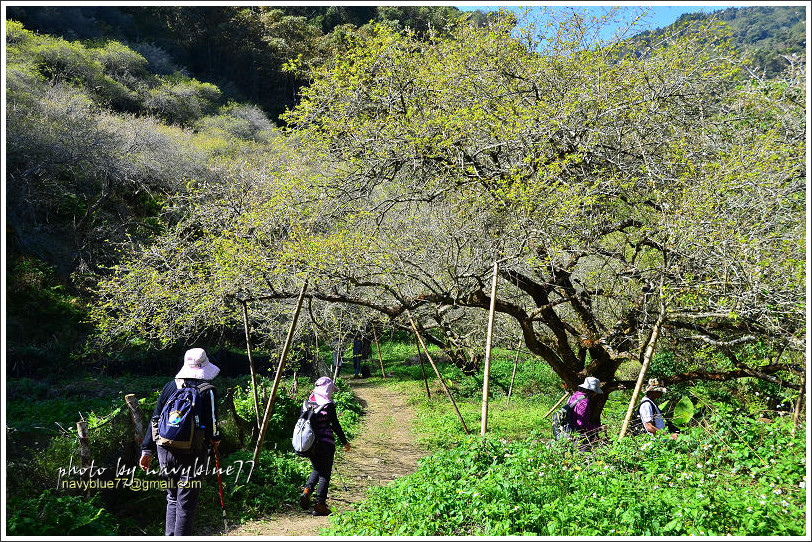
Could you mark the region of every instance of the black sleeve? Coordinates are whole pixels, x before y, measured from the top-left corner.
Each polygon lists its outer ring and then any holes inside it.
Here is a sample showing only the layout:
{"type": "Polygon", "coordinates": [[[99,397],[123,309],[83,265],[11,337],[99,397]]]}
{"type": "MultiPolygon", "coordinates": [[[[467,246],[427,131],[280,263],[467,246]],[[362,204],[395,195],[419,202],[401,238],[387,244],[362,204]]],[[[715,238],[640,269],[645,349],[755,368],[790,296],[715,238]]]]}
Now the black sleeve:
{"type": "Polygon", "coordinates": [[[334,403],[331,403],[332,408],[328,408],[328,415],[330,422],[330,424],[336,436],[338,437],[342,444],[346,445],[348,443],[347,439],[339,422],[337,415],[336,409],[334,403]]]}

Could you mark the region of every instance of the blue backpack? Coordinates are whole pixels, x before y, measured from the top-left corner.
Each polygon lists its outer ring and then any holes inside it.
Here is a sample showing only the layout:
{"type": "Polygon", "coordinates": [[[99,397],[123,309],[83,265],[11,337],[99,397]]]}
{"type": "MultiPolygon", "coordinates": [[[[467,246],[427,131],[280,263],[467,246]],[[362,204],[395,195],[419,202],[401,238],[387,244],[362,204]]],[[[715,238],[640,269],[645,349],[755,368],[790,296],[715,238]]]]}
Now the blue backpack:
{"type": "Polygon", "coordinates": [[[213,412],[207,413],[203,411],[203,396],[206,392],[210,393],[212,411],[214,403],[213,387],[208,381],[194,386],[189,386],[185,384],[172,394],[165,404],[159,417],[152,419],[154,441],[159,445],[180,452],[191,452],[203,449],[205,442],[206,419],[214,422],[213,412]]]}

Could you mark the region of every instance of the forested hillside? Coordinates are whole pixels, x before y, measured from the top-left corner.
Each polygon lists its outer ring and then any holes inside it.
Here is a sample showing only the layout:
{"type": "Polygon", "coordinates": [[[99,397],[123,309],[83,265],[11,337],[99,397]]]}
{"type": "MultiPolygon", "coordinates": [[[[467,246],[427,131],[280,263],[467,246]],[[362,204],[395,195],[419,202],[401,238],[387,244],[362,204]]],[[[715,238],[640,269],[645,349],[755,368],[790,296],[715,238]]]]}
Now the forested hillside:
{"type": "MultiPolygon", "coordinates": [[[[13,6],[8,8],[7,17],[22,22],[27,29],[61,37],[67,40],[97,41],[114,40],[126,43],[146,59],[150,70],[166,75],[179,71],[200,80],[217,85],[227,99],[256,104],[275,122],[285,109],[293,106],[298,89],[308,81],[308,70],[288,70],[284,67],[293,61],[300,67],[319,65],[331,56],[340,52],[348,35],[371,22],[382,22],[397,28],[410,28],[423,34],[431,27],[439,32],[464,13],[452,7],[412,6],[295,6],[287,7],[195,6],[181,7],[159,6],[149,7],[143,6],[33,7],[13,6]]],[[[487,18],[484,13],[477,11],[465,15],[466,19],[482,23],[487,18]]]]}
{"type": "MultiPolygon", "coordinates": [[[[785,71],[789,62],[803,62],[806,54],[806,23],[804,7],[798,6],[749,6],[745,7],[728,8],[708,13],[699,12],[682,15],[673,25],[680,25],[692,21],[714,18],[723,22],[729,28],[733,42],[740,49],[749,51],[754,57],[754,71],[769,77],[775,77],[785,71]]],[[[644,43],[665,31],[664,28],[639,34],[636,38],[644,43]]]]}

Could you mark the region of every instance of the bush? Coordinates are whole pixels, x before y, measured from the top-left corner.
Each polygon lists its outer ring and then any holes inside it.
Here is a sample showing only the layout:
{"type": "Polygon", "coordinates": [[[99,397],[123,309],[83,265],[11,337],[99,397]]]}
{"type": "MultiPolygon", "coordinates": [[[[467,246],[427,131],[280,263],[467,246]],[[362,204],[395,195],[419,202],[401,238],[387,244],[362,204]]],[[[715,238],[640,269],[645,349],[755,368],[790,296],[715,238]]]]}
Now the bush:
{"type": "Polygon", "coordinates": [[[146,74],[147,61],[142,55],[117,41],[110,41],[103,47],[92,51],[107,75],[118,81],[129,85],[146,74]]]}
{"type": "Polygon", "coordinates": [[[326,535],[408,535],[431,536],[474,535],[604,536],[615,535],[803,535],[805,514],[804,435],[792,436],[785,423],[761,424],[739,417],[730,418],[730,431],[718,435],[699,426],[676,441],[667,439],[629,438],[582,455],[567,442],[544,443],[537,434],[517,442],[468,436],[456,448],[438,451],[433,457],[421,460],[417,472],[383,487],[370,490],[368,498],[353,511],[334,516],[326,535]],[[748,455],[743,463],[740,455],[774,447],[784,458],[764,461],[748,455]],[[777,471],[772,476],[760,476],[767,468],[777,471]]]}
{"type": "Polygon", "coordinates": [[[97,505],[97,496],[88,499],[81,497],[66,495],[56,495],[47,489],[39,497],[32,499],[9,498],[8,507],[9,513],[7,523],[9,536],[114,536],[118,534],[118,525],[114,517],[106,510],[97,505]]]}
{"type": "Polygon", "coordinates": [[[217,115],[202,118],[197,124],[196,128],[201,131],[224,134],[229,138],[236,138],[246,140],[254,140],[260,142],[268,142],[273,136],[275,128],[273,124],[257,106],[230,104],[217,115]]]}
{"type": "Polygon", "coordinates": [[[149,90],[145,105],[148,111],[169,123],[190,126],[203,116],[213,111],[221,97],[221,92],[216,86],[209,83],[202,83],[194,79],[182,78],[176,78],[178,82],[165,82],[162,86],[149,90]]]}
{"type": "Polygon", "coordinates": [[[42,74],[51,80],[62,81],[89,86],[101,75],[101,67],[81,44],[69,42],[59,39],[50,39],[40,45],[36,52],[36,61],[42,74]]]}
{"type": "MultiPolygon", "coordinates": [[[[238,514],[241,520],[249,520],[270,513],[282,504],[295,502],[311,470],[311,466],[309,461],[296,455],[292,452],[283,452],[265,449],[260,453],[259,464],[254,467],[249,479],[244,475],[234,483],[235,478],[221,477],[224,485],[224,491],[231,510],[238,514]]],[[[238,461],[244,461],[247,468],[254,454],[250,451],[240,451],[220,460],[233,464],[238,461]]]]}

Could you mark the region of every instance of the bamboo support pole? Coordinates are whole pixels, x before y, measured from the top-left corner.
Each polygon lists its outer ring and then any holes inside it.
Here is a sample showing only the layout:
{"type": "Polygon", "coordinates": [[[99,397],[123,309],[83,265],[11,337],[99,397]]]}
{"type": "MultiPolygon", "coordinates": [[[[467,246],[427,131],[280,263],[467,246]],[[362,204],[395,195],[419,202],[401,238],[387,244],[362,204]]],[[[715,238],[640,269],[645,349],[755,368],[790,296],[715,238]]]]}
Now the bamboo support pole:
{"type": "MultiPolygon", "coordinates": [[[[661,296],[660,303],[660,308],[657,320],[653,326],[652,330],[643,355],[642,365],[629,405],[628,409],[619,434],[618,439],[622,439],[625,435],[628,429],[632,415],[636,404],[651,360],[654,352],[656,343],[666,315],[665,304],[661,296]]],[[[662,289],[660,289],[660,295],[662,295],[662,289]]]]}
{"type": "Polygon", "coordinates": [[[140,407],[138,400],[134,394],[129,394],[124,397],[133,423],[134,431],[134,437],[137,448],[140,448],[146,433],[145,417],[140,407]]]}
{"type": "Polygon", "coordinates": [[[343,364],[343,338],[341,335],[341,331],[339,328],[339,336],[337,344],[333,353],[335,363],[332,375],[332,380],[335,382],[343,364]]]}
{"type": "Polygon", "coordinates": [[[254,424],[242,418],[237,411],[233,400],[234,390],[233,388],[228,388],[226,393],[223,399],[223,403],[231,414],[238,431],[238,438],[241,445],[243,445],[245,436],[246,428],[250,425],[250,430],[252,438],[253,438],[258,430],[258,427],[254,424]]]}
{"type": "Polygon", "coordinates": [[[543,418],[545,418],[551,414],[570,394],[567,391],[560,399],[544,414],[543,418]]]}
{"type": "Polygon", "coordinates": [[[450,391],[446,385],[436,365],[428,352],[426,347],[408,310],[406,312],[417,340],[423,345],[423,348],[427,355],[427,357],[435,372],[447,396],[451,402],[461,423],[466,434],[470,433],[450,391]]]}
{"type": "MultiPolygon", "coordinates": [[[[417,356],[421,366],[421,369],[425,385],[428,399],[431,397],[429,388],[427,380],[427,376],[424,367],[423,358],[422,358],[420,345],[422,341],[413,323],[412,327],[415,333],[415,339],[417,350],[417,356]]],[[[410,323],[411,321],[411,316],[409,315],[410,323]]]]}
{"type": "MultiPolygon", "coordinates": [[[[88,422],[84,420],[77,422],[77,432],[79,444],[80,465],[82,470],[84,481],[90,481],[90,472],[92,464],[90,440],[88,426],[88,422]]],[[[89,484],[86,495],[90,496],[89,484]]]]}
{"type": "Polygon", "coordinates": [[[483,376],[483,393],[481,423],[481,436],[485,436],[487,428],[489,389],[489,380],[492,340],[494,316],[495,311],[498,269],[498,262],[494,262],[491,292],[491,298],[488,322],[486,341],[485,364],[483,376]]]}
{"type": "Polygon", "coordinates": [[[291,397],[295,399],[297,395],[298,391],[298,372],[294,371],[292,387],[291,388],[291,397]]]}
{"type": "Polygon", "coordinates": [[[380,364],[382,374],[382,378],[386,380],[386,374],[384,368],[381,351],[375,327],[373,324],[373,333],[380,364]]]}
{"type": "Polygon", "coordinates": [[[305,279],[298,298],[296,307],[280,358],[270,397],[267,404],[257,440],[256,448],[253,457],[254,465],[258,464],[258,459],[262,446],[267,425],[271,414],[274,401],[281,379],[285,364],[288,351],[289,351],[304,297],[307,288],[308,280],[305,279]]]}
{"type": "Polygon", "coordinates": [[[798,397],[796,403],[793,415],[793,423],[792,434],[794,435],[799,427],[800,421],[800,414],[802,410],[804,402],[803,399],[805,394],[806,376],[805,372],[802,381],[801,386],[798,397]]]}
{"type": "Polygon", "coordinates": [[[241,300],[243,311],[244,328],[246,339],[247,353],[249,361],[250,372],[251,376],[252,390],[253,393],[257,428],[260,424],[259,403],[255,369],[252,354],[249,323],[248,319],[247,304],[246,300],[241,300]]]}
{"type": "Polygon", "coordinates": [[[506,405],[509,406],[516,374],[518,361],[520,350],[517,348],[513,366],[512,375],[508,393],[507,397],[507,401],[506,405]]]}

